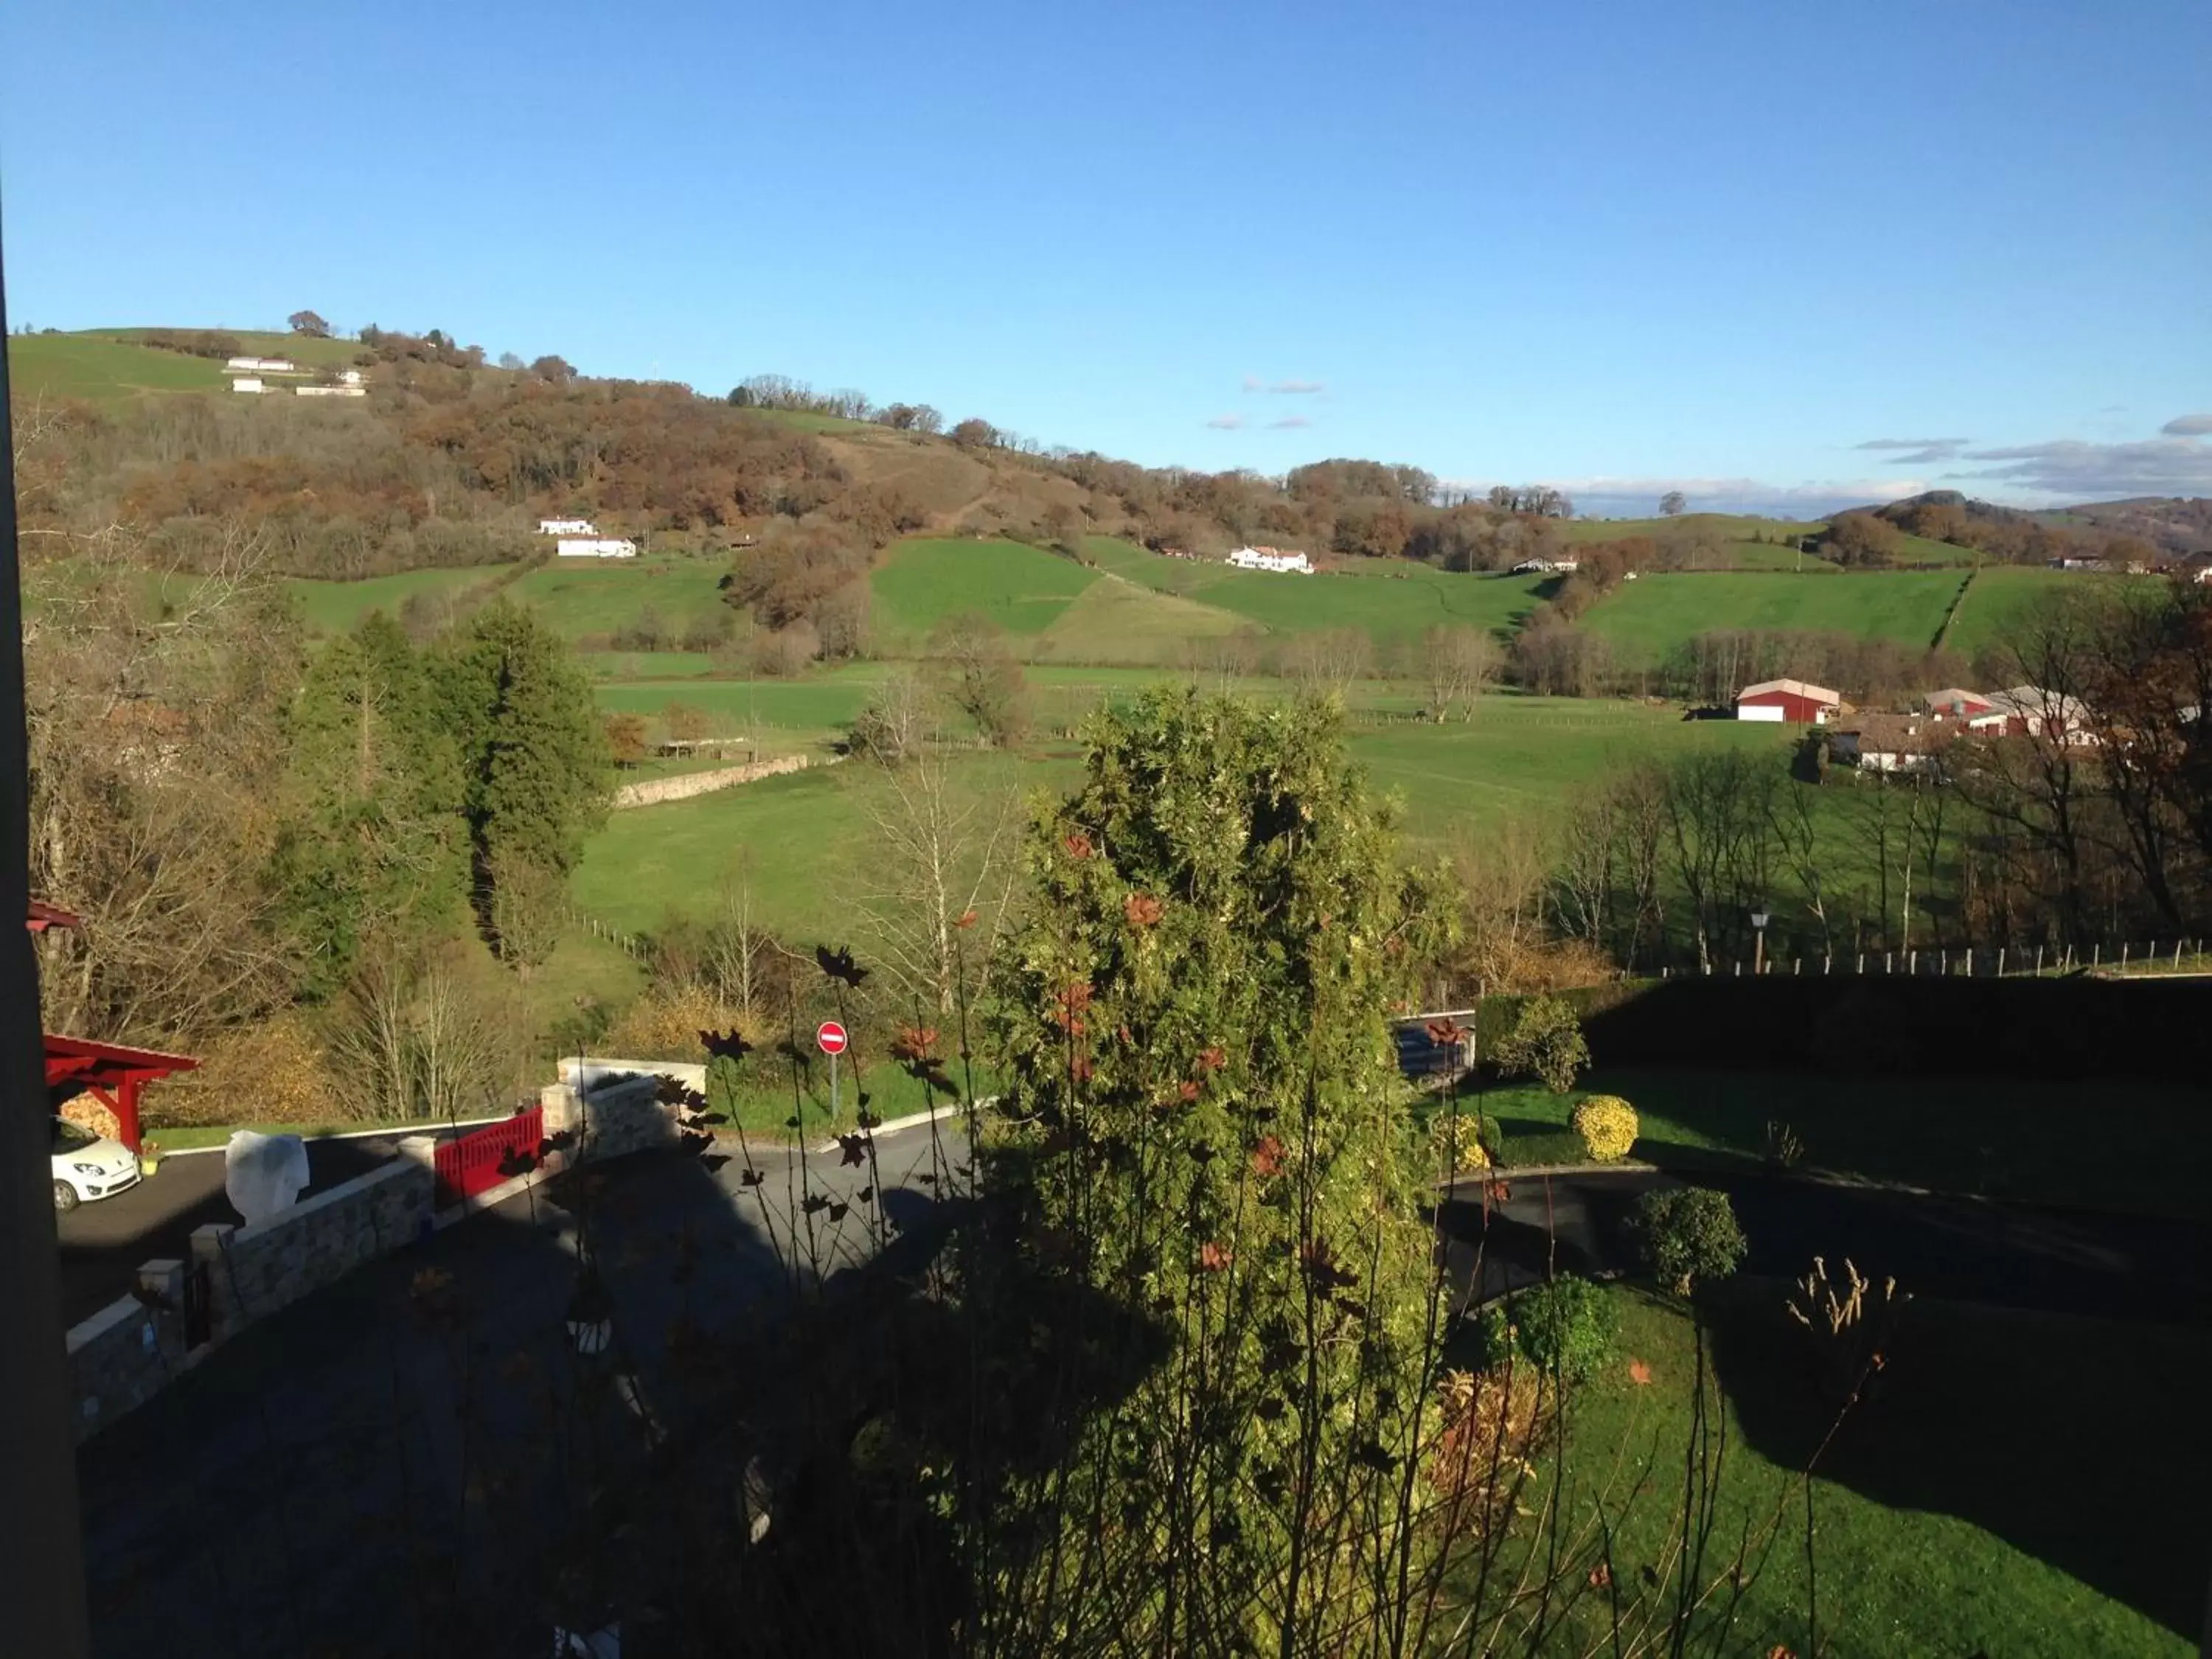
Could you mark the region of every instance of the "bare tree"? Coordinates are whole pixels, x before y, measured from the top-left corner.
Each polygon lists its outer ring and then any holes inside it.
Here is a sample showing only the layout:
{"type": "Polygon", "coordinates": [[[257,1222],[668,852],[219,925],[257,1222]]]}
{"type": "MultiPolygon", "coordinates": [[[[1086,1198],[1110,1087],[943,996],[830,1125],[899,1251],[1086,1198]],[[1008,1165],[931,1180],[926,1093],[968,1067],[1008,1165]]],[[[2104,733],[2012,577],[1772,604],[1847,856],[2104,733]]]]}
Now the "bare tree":
{"type": "Polygon", "coordinates": [[[1495,638],[1486,629],[1438,625],[1427,629],[1422,637],[1420,656],[1430,691],[1431,717],[1440,723],[1455,706],[1458,707],[1463,719],[1471,718],[1474,702],[1496,676],[1503,653],[1495,638]]]}
{"type": "Polygon", "coordinates": [[[884,775],[866,797],[865,808],[872,830],[860,878],[861,907],[880,964],[901,991],[937,1013],[951,1012],[962,995],[973,992],[1014,874],[1006,857],[1016,815],[1014,791],[994,784],[977,787],[973,763],[957,769],[942,757],[925,756],[884,775]]]}

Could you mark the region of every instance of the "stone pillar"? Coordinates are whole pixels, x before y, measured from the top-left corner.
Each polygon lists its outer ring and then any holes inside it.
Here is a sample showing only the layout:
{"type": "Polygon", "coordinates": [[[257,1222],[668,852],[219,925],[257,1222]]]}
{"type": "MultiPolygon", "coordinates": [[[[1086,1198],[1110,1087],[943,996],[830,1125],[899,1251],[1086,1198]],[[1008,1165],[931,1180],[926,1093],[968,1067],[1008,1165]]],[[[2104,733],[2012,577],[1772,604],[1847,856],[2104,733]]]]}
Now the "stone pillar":
{"type": "Polygon", "coordinates": [[[184,1304],[185,1269],[183,1261],[172,1258],[152,1259],[142,1263],[137,1273],[139,1287],[151,1298],[154,1308],[180,1317],[184,1304]]]}
{"type": "Polygon", "coordinates": [[[416,1164],[425,1169],[434,1169],[435,1154],[438,1144],[435,1137],[425,1135],[410,1135],[401,1139],[398,1143],[398,1155],[402,1158],[416,1164]]]}
{"type": "Polygon", "coordinates": [[[580,1093],[574,1086],[563,1083],[555,1083],[540,1088],[539,1101],[544,1112],[542,1133],[546,1138],[581,1129],[583,1121],[583,1105],[580,1093]]]}
{"type": "Polygon", "coordinates": [[[234,1224],[209,1223],[194,1229],[190,1238],[192,1271],[204,1274],[209,1310],[208,1340],[210,1346],[234,1334],[237,1324],[234,1297],[224,1257],[231,1237],[238,1230],[234,1224]]]}

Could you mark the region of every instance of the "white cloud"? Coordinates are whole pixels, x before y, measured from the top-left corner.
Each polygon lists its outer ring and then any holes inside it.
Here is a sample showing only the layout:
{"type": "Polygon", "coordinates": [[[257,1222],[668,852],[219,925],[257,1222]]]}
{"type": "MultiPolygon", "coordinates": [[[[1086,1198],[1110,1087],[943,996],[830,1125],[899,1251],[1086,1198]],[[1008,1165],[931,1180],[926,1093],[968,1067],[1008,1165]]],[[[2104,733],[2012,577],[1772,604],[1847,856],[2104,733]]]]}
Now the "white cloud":
{"type": "Polygon", "coordinates": [[[1303,416],[1292,416],[1275,420],[1268,423],[1268,429],[1278,430],[1309,428],[1314,423],[1310,417],[1303,416]]]}
{"type": "MultiPolygon", "coordinates": [[[[2185,416],[2168,423],[2165,430],[2176,435],[2119,443],[2093,443],[2074,439],[1966,451],[1959,459],[1984,465],[1978,470],[1945,475],[1971,483],[1999,483],[2016,491],[2049,498],[2076,501],[2141,495],[2212,495],[2212,446],[2198,441],[2191,423],[2198,417],[2185,416]]],[[[2203,431],[2212,432],[2212,417],[2207,417],[2203,431]]]]}
{"type": "Polygon", "coordinates": [[[1306,395],[1319,395],[1326,391],[1325,384],[1320,381],[1292,379],[1277,381],[1268,386],[1267,389],[1271,394],[1306,395]]]}
{"type": "Polygon", "coordinates": [[[1216,416],[1207,421],[1206,424],[1208,428],[1221,430],[1237,430],[1246,427],[1247,419],[1243,414],[1230,413],[1216,416]]]}
{"type": "Polygon", "coordinates": [[[2171,436],[2192,436],[2212,434],[2212,412],[2199,412],[2182,416],[2168,422],[2160,428],[2162,434],[2171,436]]]}

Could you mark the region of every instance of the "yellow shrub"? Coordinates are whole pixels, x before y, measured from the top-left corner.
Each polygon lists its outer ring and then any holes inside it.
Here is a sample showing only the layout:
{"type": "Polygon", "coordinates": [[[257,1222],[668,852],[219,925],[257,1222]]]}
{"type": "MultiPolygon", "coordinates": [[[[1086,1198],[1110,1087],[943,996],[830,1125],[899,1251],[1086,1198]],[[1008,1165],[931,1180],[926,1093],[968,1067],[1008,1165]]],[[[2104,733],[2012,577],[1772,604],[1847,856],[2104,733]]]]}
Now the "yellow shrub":
{"type": "Polygon", "coordinates": [[[1471,1114],[1455,1118],[1449,1112],[1439,1111],[1431,1121],[1430,1133],[1432,1151],[1437,1164],[1448,1176],[1478,1171],[1490,1168],[1492,1160],[1479,1133],[1480,1120],[1471,1114]]]}
{"type": "Polygon", "coordinates": [[[703,1030],[726,1030],[739,1023],[735,1013],[705,988],[694,985],[670,990],[645,992],[615,1021],[596,1047],[601,1054],[626,1058],[696,1061],[707,1058],[699,1035],[703,1030]]]}
{"type": "Polygon", "coordinates": [[[1571,1116],[1571,1125],[1593,1160],[1608,1162],[1625,1158],[1635,1143],[1639,1127],[1637,1115],[1628,1102],[1618,1096],[1601,1095],[1588,1097],[1575,1107],[1571,1116]]]}

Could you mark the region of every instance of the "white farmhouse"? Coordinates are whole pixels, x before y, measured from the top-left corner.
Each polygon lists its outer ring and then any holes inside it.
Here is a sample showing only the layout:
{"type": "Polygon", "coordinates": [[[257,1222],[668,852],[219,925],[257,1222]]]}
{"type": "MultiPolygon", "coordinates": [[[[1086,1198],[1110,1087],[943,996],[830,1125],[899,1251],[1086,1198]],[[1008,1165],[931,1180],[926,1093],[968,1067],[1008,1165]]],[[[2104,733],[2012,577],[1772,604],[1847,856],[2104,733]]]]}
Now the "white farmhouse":
{"type": "Polygon", "coordinates": [[[1246,546],[1235,549],[1228,556],[1228,562],[1239,568],[1281,573],[1315,574],[1308,555],[1303,551],[1285,553],[1274,548],[1246,546]]]}
{"type": "Polygon", "coordinates": [[[563,538],[556,542],[556,556],[562,557],[632,558],[638,555],[635,543],[627,538],[563,538]]]}
{"type": "Polygon", "coordinates": [[[295,361],[281,357],[236,356],[226,360],[225,373],[252,374],[288,374],[300,372],[295,361]]]}
{"type": "Polygon", "coordinates": [[[266,389],[264,381],[257,377],[246,376],[234,379],[231,383],[234,392],[246,393],[262,393],[266,389]]]}
{"type": "Polygon", "coordinates": [[[538,533],[542,535],[581,537],[595,537],[598,533],[595,525],[589,520],[576,518],[573,519],[542,519],[538,525],[538,533]]]}

